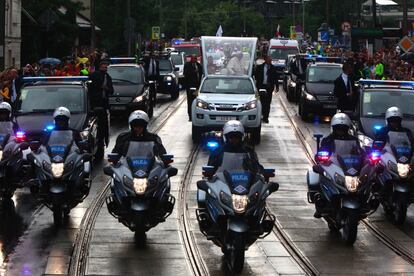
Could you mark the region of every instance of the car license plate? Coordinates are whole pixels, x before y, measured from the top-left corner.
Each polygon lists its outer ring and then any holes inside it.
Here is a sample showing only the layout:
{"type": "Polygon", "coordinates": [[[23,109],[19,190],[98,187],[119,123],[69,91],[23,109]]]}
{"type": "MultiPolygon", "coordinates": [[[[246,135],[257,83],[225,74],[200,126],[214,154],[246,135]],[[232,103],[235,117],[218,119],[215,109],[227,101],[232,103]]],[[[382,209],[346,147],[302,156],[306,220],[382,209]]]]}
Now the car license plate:
{"type": "Polygon", "coordinates": [[[118,106],[111,106],[111,109],[114,110],[126,110],[126,106],[120,105],[118,106]]]}
{"type": "Polygon", "coordinates": [[[330,104],[329,106],[329,104],[327,105],[322,106],[326,109],[337,109],[337,106],[335,105],[330,104]]]}
{"type": "Polygon", "coordinates": [[[226,121],[235,120],[238,118],[235,116],[217,116],[217,120],[220,121],[226,121]]]}

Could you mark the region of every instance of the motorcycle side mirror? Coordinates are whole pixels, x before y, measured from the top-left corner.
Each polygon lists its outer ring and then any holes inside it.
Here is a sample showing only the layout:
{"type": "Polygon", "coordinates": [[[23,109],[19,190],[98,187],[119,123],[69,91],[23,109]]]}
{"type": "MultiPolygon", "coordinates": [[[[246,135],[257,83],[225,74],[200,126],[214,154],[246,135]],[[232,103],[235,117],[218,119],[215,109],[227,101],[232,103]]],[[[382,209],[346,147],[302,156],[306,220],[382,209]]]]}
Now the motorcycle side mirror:
{"type": "Polygon", "coordinates": [[[323,169],[320,165],[315,165],[314,164],[313,169],[314,172],[319,174],[323,174],[324,170],[323,169]]]}
{"type": "Polygon", "coordinates": [[[111,153],[109,154],[108,155],[108,162],[109,162],[115,165],[118,163],[121,157],[122,156],[117,153],[111,153]]]}
{"type": "Polygon", "coordinates": [[[23,151],[28,149],[30,145],[28,144],[30,143],[24,142],[20,144],[19,147],[22,151],[23,149],[23,151]]]}
{"type": "Polygon", "coordinates": [[[204,177],[211,178],[214,174],[215,170],[213,166],[203,166],[202,169],[202,173],[204,177]]]}
{"type": "Polygon", "coordinates": [[[111,166],[105,166],[103,170],[105,175],[112,176],[113,172],[113,170],[111,166]]]}
{"type": "Polygon", "coordinates": [[[39,149],[41,145],[40,141],[30,141],[29,146],[32,152],[37,152],[39,149]]]}
{"type": "Polygon", "coordinates": [[[269,182],[269,188],[268,188],[270,193],[276,192],[279,188],[279,184],[276,182],[269,182]]]}
{"type": "Polygon", "coordinates": [[[172,155],[167,154],[163,154],[161,158],[165,166],[166,164],[166,166],[174,162],[173,158],[175,157],[172,155]]]}
{"type": "Polygon", "coordinates": [[[192,87],[191,86],[190,91],[192,95],[196,95],[197,89],[198,88],[192,87]]]}
{"type": "Polygon", "coordinates": [[[89,147],[89,142],[87,140],[83,140],[79,142],[78,141],[78,145],[80,149],[84,151],[88,151],[89,147]]]}
{"type": "Polygon", "coordinates": [[[171,177],[176,176],[178,172],[178,169],[174,167],[169,167],[167,171],[168,176],[171,177]]]}
{"type": "Polygon", "coordinates": [[[274,177],[275,177],[275,169],[264,169],[264,173],[263,174],[266,180],[268,181],[269,178],[274,177]]]}
{"type": "Polygon", "coordinates": [[[197,188],[200,190],[207,192],[209,188],[208,189],[208,185],[206,181],[204,180],[201,180],[197,181],[197,188]]]}

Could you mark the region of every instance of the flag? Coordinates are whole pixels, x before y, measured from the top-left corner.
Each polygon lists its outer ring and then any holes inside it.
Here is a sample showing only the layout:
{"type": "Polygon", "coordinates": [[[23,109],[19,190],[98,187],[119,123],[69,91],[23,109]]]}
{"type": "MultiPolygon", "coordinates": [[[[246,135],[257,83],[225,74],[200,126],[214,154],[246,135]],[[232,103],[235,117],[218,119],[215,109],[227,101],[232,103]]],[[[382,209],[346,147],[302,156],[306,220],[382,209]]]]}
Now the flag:
{"type": "Polygon", "coordinates": [[[223,33],[223,30],[221,25],[220,25],[216,33],[217,38],[218,37],[221,37],[223,33]]]}
{"type": "Polygon", "coordinates": [[[280,30],[280,24],[278,24],[275,36],[277,38],[281,37],[280,30]]]}

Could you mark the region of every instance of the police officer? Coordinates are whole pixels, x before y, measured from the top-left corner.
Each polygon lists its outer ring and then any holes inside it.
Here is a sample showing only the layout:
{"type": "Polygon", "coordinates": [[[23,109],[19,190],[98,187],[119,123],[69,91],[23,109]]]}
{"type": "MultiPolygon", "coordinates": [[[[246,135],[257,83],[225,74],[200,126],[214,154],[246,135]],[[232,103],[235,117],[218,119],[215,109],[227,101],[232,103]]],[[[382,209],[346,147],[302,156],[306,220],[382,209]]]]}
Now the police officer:
{"type": "Polygon", "coordinates": [[[12,112],[12,108],[10,104],[6,102],[1,102],[0,105],[0,133],[5,134],[10,134],[10,136],[14,136],[14,132],[18,130],[18,126],[16,122],[13,119],[11,114],[12,112]]]}
{"type": "Polygon", "coordinates": [[[383,141],[384,143],[388,142],[388,134],[390,131],[397,132],[404,132],[408,135],[407,136],[411,143],[411,148],[414,149],[414,139],[412,133],[409,129],[402,126],[403,115],[401,111],[398,107],[391,107],[387,109],[385,117],[387,125],[381,128],[376,134],[376,140],[383,141]]]}
{"type": "Polygon", "coordinates": [[[160,157],[164,154],[166,154],[166,151],[162,143],[161,138],[157,135],[148,131],[147,128],[149,121],[149,117],[144,111],[138,110],[131,113],[128,120],[130,131],[125,132],[120,134],[117,138],[115,146],[112,152],[117,153],[123,156],[127,155],[129,147],[129,141],[136,141],[143,142],[145,141],[150,142],[154,142],[154,155],[160,157]]]}
{"type": "MultiPolygon", "coordinates": [[[[54,121],[54,127],[53,131],[71,131],[72,133],[73,140],[76,144],[82,140],[81,136],[79,131],[70,128],[69,126],[71,115],[70,111],[68,108],[64,107],[59,107],[54,111],[53,115],[54,121]]],[[[47,145],[48,142],[50,137],[51,131],[44,139],[44,140],[42,144],[47,145]]]]}
{"type": "Polygon", "coordinates": [[[109,119],[108,121],[109,113],[108,111],[109,107],[109,95],[112,95],[114,91],[112,83],[112,79],[107,72],[109,61],[107,60],[101,60],[99,67],[99,70],[97,70],[90,75],[91,84],[90,87],[90,92],[89,94],[91,105],[95,112],[98,117],[98,146],[99,150],[96,156],[97,159],[102,159],[104,152],[104,145],[108,146],[109,142],[109,119]]]}
{"type": "Polygon", "coordinates": [[[259,163],[257,155],[254,150],[250,148],[243,145],[243,140],[245,135],[245,131],[243,125],[238,120],[232,120],[225,123],[223,127],[223,137],[225,143],[223,147],[216,151],[211,152],[210,157],[209,155],[208,165],[214,167],[216,171],[222,164],[223,160],[223,156],[225,152],[232,153],[245,153],[248,155],[248,159],[245,162],[247,169],[253,173],[263,173],[263,166],[259,163]]]}

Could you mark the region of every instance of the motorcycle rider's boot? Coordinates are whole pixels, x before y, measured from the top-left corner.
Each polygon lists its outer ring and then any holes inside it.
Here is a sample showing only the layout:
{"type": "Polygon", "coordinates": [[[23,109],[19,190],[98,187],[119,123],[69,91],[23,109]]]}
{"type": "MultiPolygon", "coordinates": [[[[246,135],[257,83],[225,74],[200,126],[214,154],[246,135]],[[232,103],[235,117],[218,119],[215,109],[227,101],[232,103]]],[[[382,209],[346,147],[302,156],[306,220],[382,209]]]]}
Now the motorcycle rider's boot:
{"type": "Polygon", "coordinates": [[[320,194],[318,193],[316,194],[315,195],[315,210],[314,217],[316,218],[320,218],[322,217],[321,213],[321,209],[324,207],[324,203],[322,199],[320,194]]]}

